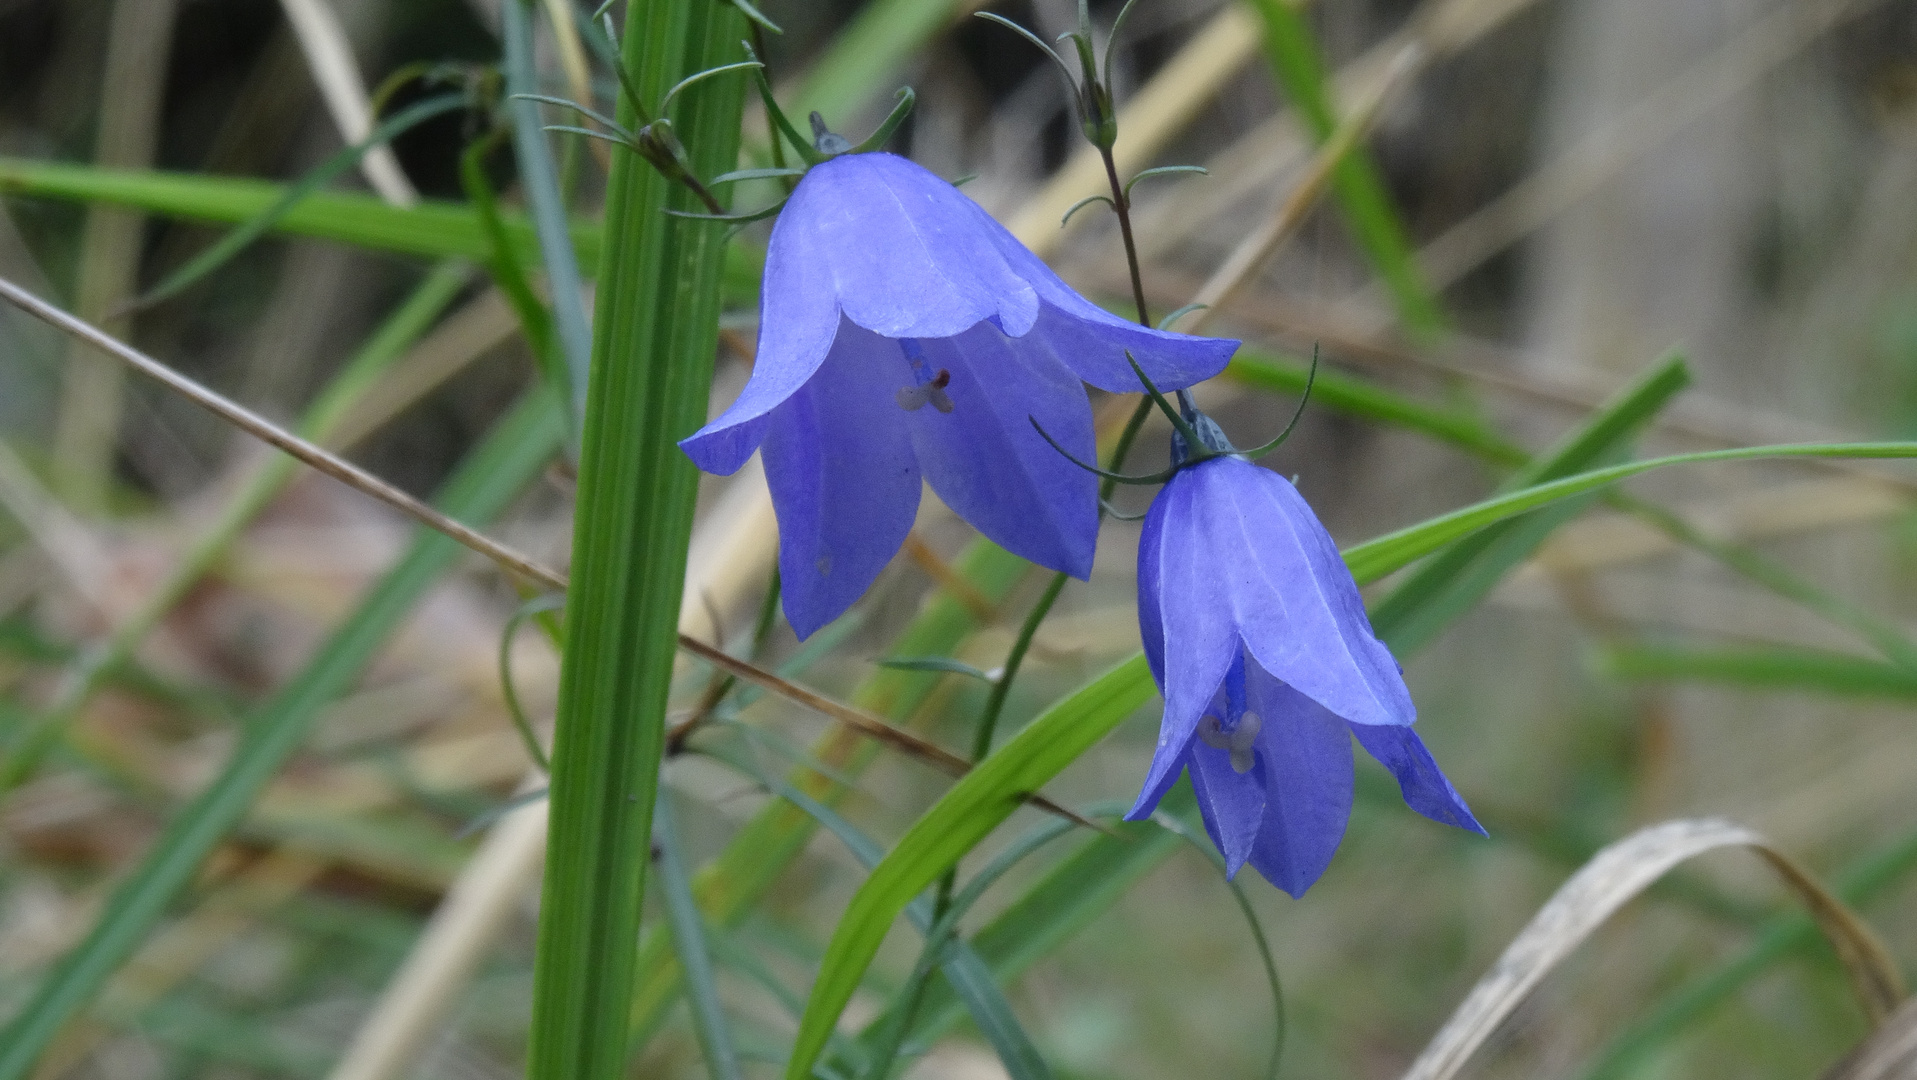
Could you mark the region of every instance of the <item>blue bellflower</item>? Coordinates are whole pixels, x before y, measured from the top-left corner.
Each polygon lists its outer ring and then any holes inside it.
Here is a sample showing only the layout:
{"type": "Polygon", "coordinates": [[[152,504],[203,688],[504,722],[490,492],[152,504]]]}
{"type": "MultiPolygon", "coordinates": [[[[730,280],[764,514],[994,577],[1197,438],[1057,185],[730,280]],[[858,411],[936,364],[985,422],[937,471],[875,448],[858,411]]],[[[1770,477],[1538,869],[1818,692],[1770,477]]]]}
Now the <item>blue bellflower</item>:
{"type": "Polygon", "coordinates": [[[1326,869],[1345,831],[1353,794],[1352,736],[1394,775],[1410,808],[1439,822],[1484,832],[1412,728],[1415,710],[1397,662],[1370,627],[1356,584],[1328,534],[1291,482],[1238,456],[1222,455],[1180,468],[1157,496],[1146,518],[1139,554],[1139,613],[1145,653],[1166,702],[1155,756],[1130,820],[1148,817],[1181,772],[1189,771],[1205,825],[1233,875],[1247,862],[1283,891],[1299,897],[1326,869]]]}
{"type": "Polygon", "coordinates": [[[776,220],[766,257],[757,358],[748,384],[730,409],[680,444],[703,471],[729,475],[761,447],[780,531],[780,567],[785,613],[801,638],[835,618],[864,592],[907,538],[925,480],[948,506],[995,543],[1038,564],[1086,578],[1091,568],[1098,522],[1097,481],[1046,445],[1032,418],[1073,454],[1088,459],[1096,453],[1091,411],[1081,380],[1111,391],[1136,391],[1127,351],[1162,385],[1184,387],[1220,372],[1239,342],[1156,331],[1113,316],[1078,295],[971,199],[937,176],[894,154],[861,152],[834,157],[808,170],[776,220]]]}

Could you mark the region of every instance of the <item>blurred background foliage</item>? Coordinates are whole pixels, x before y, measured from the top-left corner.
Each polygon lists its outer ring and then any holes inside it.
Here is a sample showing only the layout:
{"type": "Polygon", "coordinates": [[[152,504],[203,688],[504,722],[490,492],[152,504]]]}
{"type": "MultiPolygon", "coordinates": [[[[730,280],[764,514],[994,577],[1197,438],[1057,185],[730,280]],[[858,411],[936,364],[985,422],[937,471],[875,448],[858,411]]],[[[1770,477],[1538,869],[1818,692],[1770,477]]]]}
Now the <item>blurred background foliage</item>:
{"type": "MultiPolygon", "coordinates": [[[[1428,34],[1428,55],[1386,104],[1365,148],[1385,195],[1368,227],[1344,184],[1209,325],[1277,366],[1205,388],[1206,407],[1247,438],[1280,425],[1314,343],[1331,385],[1272,464],[1298,482],[1342,544],[1478,499],[1669,350],[1683,351],[1695,384],[1644,431],[1643,454],[1760,442],[1917,437],[1917,3],[1897,0],[1273,0],[1142,0],[1115,49],[1119,99],[1178,98],[1144,164],[1206,164],[1211,176],[1150,179],[1137,190],[1146,284],[1159,311],[1180,306],[1297,181],[1326,111],[1266,55],[1288,11],[1343,102],[1408,34],[1428,34]],[[1374,403],[1388,398],[1445,419],[1451,440],[1374,403]],[[1412,262],[1383,262],[1367,228],[1404,237],[1412,262]]],[[[1493,834],[1482,841],[1414,817],[1367,762],[1349,837],[1329,873],[1301,902],[1242,878],[1285,978],[1288,1076],[1395,1077],[1542,900],[1598,847],[1643,823],[1717,813],[1756,827],[1858,901],[1908,969],[1917,957],[1916,486],[1899,466],[1748,464],[1659,475],[1562,523],[1401,648],[1431,747],[1493,834]]],[[[0,734],[12,765],[0,804],[0,1019],[14,1013],[184,801],[212,780],[246,724],[405,545],[402,522],[331,482],[304,475],[273,500],[38,754],[26,755],[73,674],[130,617],[261,460],[259,447],[154,385],[74,375],[100,362],[9,308],[0,319],[0,734]]],[[[293,181],[345,144],[285,6],[240,0],[0,0],[0,272],[274,418],[301,418],[404,304],[425,305],[344,420],[352,458],[415,493],[434,491],[540,374],[511,308],[480,273],[288,223],[170,301],[123,310],[219,237],[218,215],[105,210],[34,170],[45,161],[293,181]]],[[[467,563],[430,591],[200,873],[191,895],[41,1063],[39,1077],[327,1077],[529,764],[499,691],[500,632],[521,599],[487,567],[467,563]]],[[[1791,902],[1743,856],[1712,856],[1637,903],[1543,987],[1477,1064],[1489,1076],[1810,1076],[1865,1032],[1829,949],[1786,921],[1791,902]]],[[[835,130],[868,131],[907,83],[919,104],[894,145],[1013,223],[1039,214],[1081,149],[1061,86],[1036,51],[951,0],[764,0],[769,74],[787,99],[827,107],[835,130]]],[[[1263,970],[1230,895],[1205,857],[1180,849],[1009,986],[1011,1004],[1059,1076],[1256,1075],[1273,1038],[1263,970]]],[[[798,993],[861,869],[823,835],[784,872],[767,902],[717,936],[721,991],[750,1074],[781,1058],[793,1021],[754,970],[798,993]]],[[[387,114],[452,86],[484,95],[500,58],[498,0],[326,0],[369,91],[413,65],[444,65],[441,86],[405,83],[383,103],[387,114]]],[[[534,890],[530,881],[408,1075],[515,1076],[527,1033],[534,890]]],[[[848,696],[960,558],[968,530],[929,504],[912,550],[818,650],[774,627],[764,655],[848,696]]],[[[1009,703],[1014,724],[1137,646],[1131,595],[1136,526],[1111,522],[1090,585],[1068,587],[1009,703]]],[[[768,798],[762,785],[706,756],[684,755],[666,773],[692,862],[705,863],[768,798]]],[[[484,107],[435,117],[393,142],[401,183],[430,203],[468,200],[460,154],[492,124],[484,107]]],[[[886,758],[840,807],[867,834],[895,838],[947,783],[919,765],[886,758]]],[[[1047,790],[1070,804],[1133,794],[1156,732],[1147,709],[1047,790]]],[[[563,564],[571,515],[570,473],[558,458],[495,526],[521,549],[563,564]]],[[[709,737],[777,772],[824,727],[802,709],[761,699],[709,737]]],[[[1117,306],[1128,290],[1115,228],[1092,207],[1048,253],[1065,278],[1117,306]]],[[[740,234],[715,406],[744,381],[760,225],[740,234]]],[[[680,1006],[635,1055],[635,1076],[699,1075],[694,1023],[680,1006]]],[[[948,674],[916,712],[933,738],[963,746],[984,684],[948,674]]],[[[518,692],[538,726],[550,716],[557,666],[547,641],[529,629],[511,647],[518,692]]],[[[995,667],[1041,583],[1029,578],[991,611],[957,657],[995,667]]],[[[1001,1068],[978,1034],[961,1028],[916,1063],[913,1077],[989,1077],[1001,1068]]],[[[751,638],[764,565],[708,598],[727,640],[751,638]]],[[[909,968],[917,948],[896,933],[850,1016],[863,1025],[909,968]]],[[[561,141],[575,212],[591,221],[604,179],[600,157],[561,141]]],[[[985,5],[1050,37],[1072,24],[1067,0],[985,5]]],[[[509,140],[480,169],[511,214],[523,206],[509,140]]],[[[563,50],[542,19],[536,49],[547,92],[570,95],[563,50]]],[[[1016,870],[971,919],[985,924],[1045,870],[1016,870]]],[[[678,693],[691,711],[707,676],[689,668],[678,693]]],[[[708,480],[708,514],[723,513],[729,484],[708,480]]],[[[331,188],[370,191],[353,170],[331,188]]],[[[1117,5],[1090,5],[1102,33],[1117,5]]]]}

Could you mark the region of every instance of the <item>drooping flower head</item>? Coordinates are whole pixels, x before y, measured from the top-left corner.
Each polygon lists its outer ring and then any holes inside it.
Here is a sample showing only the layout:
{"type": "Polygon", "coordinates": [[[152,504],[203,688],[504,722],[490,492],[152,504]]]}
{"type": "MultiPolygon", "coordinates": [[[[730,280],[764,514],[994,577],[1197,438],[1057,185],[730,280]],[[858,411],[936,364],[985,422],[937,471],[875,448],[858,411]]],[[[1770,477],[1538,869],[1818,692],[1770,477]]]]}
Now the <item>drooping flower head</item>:
{"type": "Polygon", "coordinates": [[[1096,480],[1050,449],[1029,421],[1035,417],[1061,446],[1087,459],[1095,453],[1092,417],[1082,381],[1116,392],[1137,389],[1127,352],[1158,382],[1184,387],[1220,372],[1239,343],[1152,330],[1113,316],[1081,297],[958,188],[905,159],[887,153],[846,153],[813,166],[799,182],[773,227],[762,287],[758,351],[751,379],[731,408],[680,444],[702,470],[729,475],[761,447],[779,526],[784,611],[801,637],[842,613],[865,591],[903,542],[912,525],[924,480],[950,507],[992,541],[1041,565],[1085,578],[1091,567],[1098,520],[1096,480]]]}
{"type": "Polygon", "coordinates": [[[1145,653],[1166,702],[1157,747],[1131,819],[1147,817],[1181,773],[1189,772],[1206,827],[1234,875],[1247,861],[1276,886],[1298,897],[1323,873],[1342,838],[1351,808],[1353,785],[1352,737],[1396,776],[1409,807],[1439,822],[1484,832],[1414,731],[1415,710],[1396,660],[1373,632],[1354,581],[1324,527],[1290,481],[1233,453],[1216,453],[1176,469],[1147,514],[1139,552],[1138,606],[1145,653]]]}

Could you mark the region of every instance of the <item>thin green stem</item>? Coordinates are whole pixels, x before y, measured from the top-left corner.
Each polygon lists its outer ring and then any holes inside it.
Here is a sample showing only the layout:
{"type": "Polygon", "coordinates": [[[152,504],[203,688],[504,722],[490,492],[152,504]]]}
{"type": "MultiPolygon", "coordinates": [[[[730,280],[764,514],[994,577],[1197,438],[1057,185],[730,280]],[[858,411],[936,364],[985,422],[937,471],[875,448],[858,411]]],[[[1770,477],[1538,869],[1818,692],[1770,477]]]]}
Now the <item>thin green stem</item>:
{"type": "Polygon", "coordinates": [[[1100,151],[1112,192],[1113,208],[1118,218],[1126,255],[1138,320],[1143,326],[1152,327],[1144,292],[1139,260],[1129,213],[1130,203],[1124,186],[1118,177],[1114,158],[1110,147],[1101,147],[1100,151]]]}

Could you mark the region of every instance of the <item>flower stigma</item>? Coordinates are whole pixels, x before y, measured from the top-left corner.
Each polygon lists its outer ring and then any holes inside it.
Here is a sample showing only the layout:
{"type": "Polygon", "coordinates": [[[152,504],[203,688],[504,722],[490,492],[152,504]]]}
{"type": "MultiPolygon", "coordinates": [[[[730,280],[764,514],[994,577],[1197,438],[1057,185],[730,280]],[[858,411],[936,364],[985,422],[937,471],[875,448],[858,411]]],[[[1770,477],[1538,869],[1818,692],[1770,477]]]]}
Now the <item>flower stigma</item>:
{"type": "Polygon", "coordinates": [[[1256,712],[1243,712],[1232,728],[1227,729],[1216,714],[1208,713],[1202,717],[1198,730],[1199,737],[1207,746],[1228,751],[1230,764],[1234,772],[1242,775],[1250,771],[1254,763],[1253,747],[1262,727],[1262,720],[1256,712]]]}
{"type": "Polygon", "coordinates": [[[940,414],[951,414],[955,406],[945,391],[951,380],[950,369],[940,368],[934,374],[924,356],[918,338],[899,339],[903,351],[910,363],[915,381],[915,385],[898,389],[895,394],[895,400],[901,408],[907,411],[917,411],[929,402],[940,414]]]}

